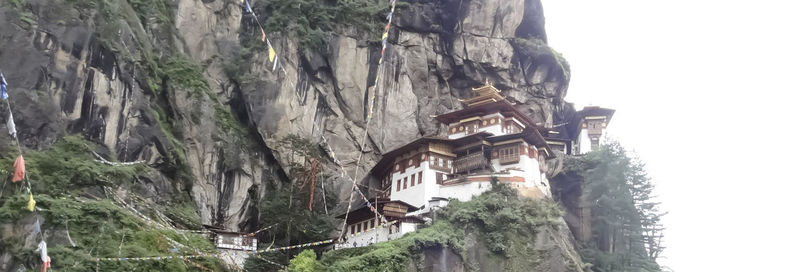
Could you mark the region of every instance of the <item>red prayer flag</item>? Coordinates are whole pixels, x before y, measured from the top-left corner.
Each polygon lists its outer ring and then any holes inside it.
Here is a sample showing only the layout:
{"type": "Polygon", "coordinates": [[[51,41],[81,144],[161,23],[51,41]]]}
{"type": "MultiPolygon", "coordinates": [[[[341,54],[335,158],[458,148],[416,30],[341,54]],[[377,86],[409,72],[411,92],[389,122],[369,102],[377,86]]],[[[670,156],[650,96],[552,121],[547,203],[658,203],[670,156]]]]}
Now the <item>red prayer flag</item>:
{"type": "Polygon", "coordinates": [[[15,169],[14,174],[11,182],[15,182],[23,180],[25,176],[25,163],[24,158],[20,154],[16,159],[14,163],[14,167],[15,169]]]}
{"type": "Polygon", "coordinates": [[[262,39],[261,37],[262,42],[264,42],[266,38],[266,35],[263,29],[263,28],[261,29],[262,35],[262,39]]]}

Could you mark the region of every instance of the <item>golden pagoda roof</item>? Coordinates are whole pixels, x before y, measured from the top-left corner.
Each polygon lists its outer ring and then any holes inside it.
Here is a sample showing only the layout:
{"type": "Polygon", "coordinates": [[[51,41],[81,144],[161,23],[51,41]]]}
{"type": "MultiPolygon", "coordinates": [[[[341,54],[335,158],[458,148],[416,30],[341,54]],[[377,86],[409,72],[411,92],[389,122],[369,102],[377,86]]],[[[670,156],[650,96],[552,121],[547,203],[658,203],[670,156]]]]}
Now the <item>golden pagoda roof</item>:
{"type": "Polygon", "coordinates": [[[496,88],[487,80],[484,85],[476,88],[472,88],[472,90],[475,95],[471,98],[463,100],[459,100],[467,107],[471,107],[483,104],[502,101],[506,101],[505,97],[500,94],[500,90],[496,88]]]}

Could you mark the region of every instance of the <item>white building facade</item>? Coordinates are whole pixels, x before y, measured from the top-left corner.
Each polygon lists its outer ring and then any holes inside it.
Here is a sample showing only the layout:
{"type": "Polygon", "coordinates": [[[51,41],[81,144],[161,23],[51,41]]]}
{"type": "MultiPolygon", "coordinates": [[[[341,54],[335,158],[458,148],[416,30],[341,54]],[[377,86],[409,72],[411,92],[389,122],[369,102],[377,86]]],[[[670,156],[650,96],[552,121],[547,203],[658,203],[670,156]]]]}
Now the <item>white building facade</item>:
{"type": "Polygon", "coordinates": [[[573,113],[571,118],[567,120],[562,120],[563,123],[548,129],[543,133],[548,145],[554,150],[562,152],[568,155],[582,155],[597,149],[603,142],[603,136],[608,125],[615,111],[612,109],[603,108],[595,106],[588,106],[579,111],[573,113]]]}
{"type": "Polygon", "coordinates": [[[546,160],[553,157],[553,152],[538,128],[532,120],[517,110],[514,105],[501,96],[499,90],[488,84],[474,90],[475,97],[463,101],[465,109],[437,116],[437,120],[445,125],[447,137],[422,137],[392,151],[384,153],[383,157],[370,172],[369,185],[381,192],[375,196],[379,212],[393,222],[388,226],[383,226],[373,219],[365,217],[375,214],[360,209],[351,213],[347,223],[347,239],[337,244],[337,248],[357,247],[394,239],[417,229],[418,225],[430,219],[428,214],[451,199],[466,201],[490,189],[494,183],[503,183],[517,189],[521,195],[533,198],[551,197],[550,185],[546,177],[546,160]],[[398,208],[405,209],[406,213],[398,213],[398,208]],[[381,201],[392,204],[381,205],[381,201]]]}

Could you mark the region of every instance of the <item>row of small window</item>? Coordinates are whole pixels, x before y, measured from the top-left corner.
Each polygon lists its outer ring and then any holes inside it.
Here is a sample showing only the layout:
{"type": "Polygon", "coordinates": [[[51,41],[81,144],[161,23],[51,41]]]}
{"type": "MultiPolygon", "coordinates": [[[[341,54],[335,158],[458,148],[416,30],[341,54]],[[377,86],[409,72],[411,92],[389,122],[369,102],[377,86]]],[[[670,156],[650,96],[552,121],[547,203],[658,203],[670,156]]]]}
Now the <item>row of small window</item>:
{"type": "MultiPolygon", "coordinates": [[[[415,186],[415,178],[416,180],[416,184],[421,184],[422,182],[422,172],[418,172],[420,173],[412,174],[410,177],[411,183],[410,185],[411,187],[415,186]]],[[[402,189],[406,189],[409,187],[408,185],[409,177],[406,177],[402,179],[403,180],[398,179],[397,183],[397,187],[396,191],[399,192],[401,189],[401,182],[402,180],[402,189]]]]}
{"type": "MultiPolygon", "coordinates": [[[[452,167],[452,160],[446,160],[442,158],[437,158],[433,156],[428,156],[430,166],[446,167],[445,166],[445,161],[447,165],[447,169],[452,167]]],[[[415,161],[413,159],[409,159],[407,163],[407,167],[409,167],[413,165],[415,165],[415,161]]],[[[400,171],[401,165],[402,164],[397,164],[395,167],[395,171],[400,171]]],[[[421,160],[425,160],[426,155],[422,153],[421,158],[421,160]]]]}
{"type": "MultiPolygon", "coordinates": [[[[479,126],[477,123],[472,125],[460,126],[459,126],[457,130],[455,126],[450,129],[450,133],[453,134],[462,132],[466,129],[466,133],[468,134],[472,134],[478,132],[479,126]]],[[[519,127],[515,125],[513,125],[509,123],[505,126],[505,130],[503,132],[513,133],[517,133],[522,131],[522,128],[519,127]]],[[[487,125],[485,119],[483,122],[483,126],[487,125]]],[[[494,124],[494,119],[491,120],[491,124],[494,124]]]]}
{"type": "MultiPolygon", "coordinates": [[[[451,134],[454,133],[464,131],[465,127],[466,128],[468,132],[473,132],[479,128],[479,124],[477,121],[473,124],[467,124],[466,127],[462,125],[457,128],[453,126],[450,130],[451,134]],[[470,131],[470,128],[474,129],[472,130],[474,131],[470,131]]],[[[499,119],[495,118],[490,119],[482,121],[482,126],[493,125],[497,122],[499,122],[499,119]]]]}
{"type": "Polygon", "coordinates": [[[504,132],[509,133],[518,133],[522,131],[522,129],[517,126],[513,125],[507,125],[504,132]]]}
{"type": "Polygon", "coordinates": [[[362,231],[362,227],[363,225],[363,230],[366,231],[375,227],[375,223],[376,219],[371,219],[373,220],[364,221],[350,226],[351,231],[351,235],[362,231]]]}

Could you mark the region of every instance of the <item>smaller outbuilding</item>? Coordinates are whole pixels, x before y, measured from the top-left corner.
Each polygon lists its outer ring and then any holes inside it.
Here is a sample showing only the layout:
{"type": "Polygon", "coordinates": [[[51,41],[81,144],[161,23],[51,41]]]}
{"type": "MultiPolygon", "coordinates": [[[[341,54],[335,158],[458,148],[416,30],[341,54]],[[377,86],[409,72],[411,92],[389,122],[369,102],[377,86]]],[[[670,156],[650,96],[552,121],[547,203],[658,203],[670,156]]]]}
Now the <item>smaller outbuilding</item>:
{"type": "Polygon", "coordinates": [[[257,240],[255,236],[248,233],[228,231],[215,226],[203,225],[203,226],[214,234],[214,244],[219,249],[227,249],[247,251],[257,251],[257,240]]]}

